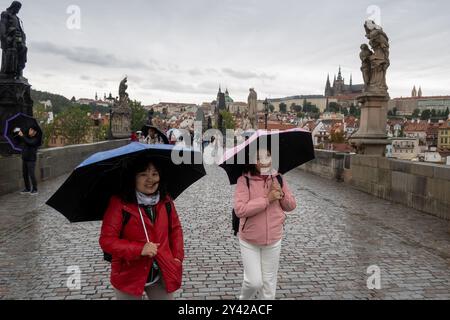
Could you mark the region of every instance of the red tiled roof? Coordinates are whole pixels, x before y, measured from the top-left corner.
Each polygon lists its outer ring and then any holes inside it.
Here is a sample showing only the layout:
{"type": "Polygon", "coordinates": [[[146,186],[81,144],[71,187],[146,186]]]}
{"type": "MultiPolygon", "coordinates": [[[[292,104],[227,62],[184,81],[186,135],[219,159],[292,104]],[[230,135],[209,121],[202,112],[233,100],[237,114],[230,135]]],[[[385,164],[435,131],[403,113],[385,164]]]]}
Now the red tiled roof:
{"type": "MultiPolygon", "coordinates": [[[[288,124],[284,124],[272,122],[268,122],[268,130],[287,130],[296,128],[296,126],[294,125],[288,124]]],[[[265,129],[265,124],[263,123],[259,123],[259,129],[265,129]]]]}
{"type": "Polygon", "coordinates": [[[405,125],[404,131],[407,132],[425,132],[427,131],[429,126],[428,122],[424,121],[422,121],[418,123],[407,122],[405,125]]]}

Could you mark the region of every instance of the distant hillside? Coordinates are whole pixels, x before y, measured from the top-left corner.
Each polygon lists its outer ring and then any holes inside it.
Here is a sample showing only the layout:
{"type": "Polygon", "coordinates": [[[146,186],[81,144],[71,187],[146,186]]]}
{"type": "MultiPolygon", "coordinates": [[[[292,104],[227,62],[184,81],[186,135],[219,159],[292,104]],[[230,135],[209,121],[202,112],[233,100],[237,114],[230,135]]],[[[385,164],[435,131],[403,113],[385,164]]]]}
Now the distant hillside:
{"type": "Polygon", "coordinates": [[[37,103],[40,101],[45,101],[49,100],[51,101],[53,106],[53,110],[55,113],[59,113],[63,111],[72,105],[71,101],[65,97],[61,95],[35,90],[31,89],[31,96],[34,102],[37,103]]]}

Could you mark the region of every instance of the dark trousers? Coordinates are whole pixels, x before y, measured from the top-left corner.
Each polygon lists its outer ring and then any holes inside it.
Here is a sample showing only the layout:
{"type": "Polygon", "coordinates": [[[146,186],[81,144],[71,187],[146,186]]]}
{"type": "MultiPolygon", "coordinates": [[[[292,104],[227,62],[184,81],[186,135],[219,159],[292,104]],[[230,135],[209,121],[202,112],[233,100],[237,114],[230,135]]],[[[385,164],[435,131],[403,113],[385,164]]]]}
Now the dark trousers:
{"type": "Polygon", "coordinates": [[[26,190],[31,190],[30,185],[30,178],[32,184],[33,190],[37,190],[37,183],[35,173],[36,162],[24,161],[23,162],[23,168],[22,166],[23,172],[23,176],[26,190]]]}

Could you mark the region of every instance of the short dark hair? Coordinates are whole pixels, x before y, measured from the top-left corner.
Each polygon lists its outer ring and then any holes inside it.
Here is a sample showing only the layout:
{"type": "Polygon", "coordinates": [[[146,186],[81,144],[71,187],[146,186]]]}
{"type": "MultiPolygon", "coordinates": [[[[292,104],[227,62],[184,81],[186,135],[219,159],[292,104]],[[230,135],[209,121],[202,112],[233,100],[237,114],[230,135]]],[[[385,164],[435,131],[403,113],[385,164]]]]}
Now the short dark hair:
{"type": "Polygon", "coordinates": [[[137,174],[143,172],[152,164],[159,173],[160,179],[158,190],[160,194],[160,198],[163,199],[168,195],[166,181],[165,177],[165,173],[162,168],[160,160],[154,157],[141,156],[122,161],[119,193],[118,194],[122,201],[126,203],[137,203],[136,192],[136,178],[137,174]]]}

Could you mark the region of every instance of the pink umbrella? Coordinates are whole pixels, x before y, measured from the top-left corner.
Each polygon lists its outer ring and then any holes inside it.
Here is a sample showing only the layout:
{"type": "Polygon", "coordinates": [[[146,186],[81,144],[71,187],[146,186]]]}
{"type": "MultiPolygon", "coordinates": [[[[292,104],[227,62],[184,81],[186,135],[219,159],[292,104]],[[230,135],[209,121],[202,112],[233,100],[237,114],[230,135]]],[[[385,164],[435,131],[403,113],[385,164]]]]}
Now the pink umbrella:
{"type": "Polygon", "coordinates": [[[223,156],[219,164],[227,173],[231,184],[236,184],[238,178],[242,175],[245,165],[250,163],[250,155],[255,153],[258,147],[266,147],[271,150],[273,163],[279,173],[283,174],[301,165],[314,159],[315,157],[312,137],[310,132],[302,129],[291,129],[283,131],[275,131],[257,130],[249,139],[237,146],[226,151],[223,156]]]}

